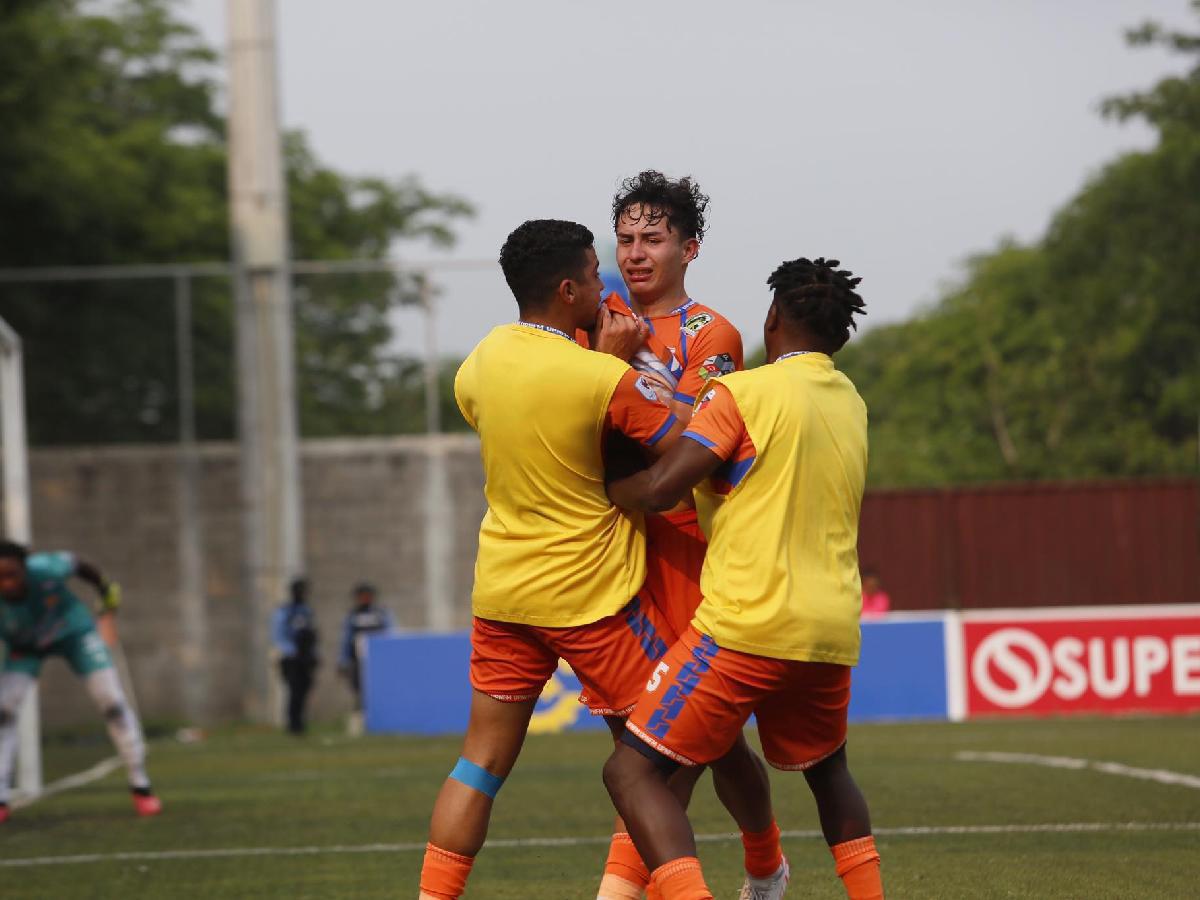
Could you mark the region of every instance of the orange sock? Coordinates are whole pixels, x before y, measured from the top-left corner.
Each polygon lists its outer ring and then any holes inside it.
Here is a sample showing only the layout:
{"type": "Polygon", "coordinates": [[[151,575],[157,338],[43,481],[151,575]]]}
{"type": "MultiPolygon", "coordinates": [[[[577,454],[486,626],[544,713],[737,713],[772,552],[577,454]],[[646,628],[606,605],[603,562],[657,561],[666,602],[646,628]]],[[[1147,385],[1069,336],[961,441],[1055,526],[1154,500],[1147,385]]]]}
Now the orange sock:
{"type": "Polygon", "coordinates": [[[773,819],[771,824],[766,830],[754,833],[742,832],[741,837],[744,849],[744,866],[747,873],[754,878],[766,878],[774,874],[782,863],[783,856],[780,840],[780,829],[773,819]]]}
{"type": "Polygon", "coordinates": [[[613,833],[608,857],[605,864],[598,900],[640,900],[643,891],[650,881],[650,873],[627,832],[613,833]]]}
{"type": "Polygon", "coordinates": [[[852,900],[884,900],[880,870],[880,856],[876,849],[873,836],[868,836],[834,845],[830,848],[835,860],[837,874],[842,880],[848,896],[852,900]]]}
{"type": "Polygon", "coordinates": [[[420,879],[420,900],[457,900],[463,892],[473,863],[473,858],[459,855],[427,843],[420,879]]]}
{"type": "Polygon", "coordinates": [[[671,861],[656,869],[652,874],[652,883],[660,890],[663,900],[714,900],[713,895],[704,882],[699,861],[696,857],[682,857],[671,861]]]}

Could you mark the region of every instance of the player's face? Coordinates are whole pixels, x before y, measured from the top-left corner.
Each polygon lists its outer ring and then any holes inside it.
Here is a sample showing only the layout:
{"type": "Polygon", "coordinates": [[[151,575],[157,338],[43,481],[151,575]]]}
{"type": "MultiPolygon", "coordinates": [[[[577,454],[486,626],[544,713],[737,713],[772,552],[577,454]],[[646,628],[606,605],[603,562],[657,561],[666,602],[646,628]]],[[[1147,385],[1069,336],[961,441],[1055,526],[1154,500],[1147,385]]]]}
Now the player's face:
{"type": "Polygon", "coordinates": [[[5,600],[16,601],[24,597],[26,586],[26,572],[24,564],[20,560],[13,558],[0,558],[0,596],[5,600]]]}
{"type": "Polygon", "coordinates": [[[640,203],[627,208],[618,221],[615,231],[617,240],[616,258],[623,278],[631,294],[635,297],[657,298],[681,291],[687,264],[696,257],[699,244],[695,239],[683,239],[680,234],[671,229],[666,216],[647,215],[640,203]]]}
{"type": "Polygon", "coordinates": [[[598,258],[594,248],[589,247],[586,251],[586,260],[581,277],[572,281],[576,292],[576,320],[578,327],[588,330],[594,326],[602,299],[604,286],[601,278],[598,258]]]}

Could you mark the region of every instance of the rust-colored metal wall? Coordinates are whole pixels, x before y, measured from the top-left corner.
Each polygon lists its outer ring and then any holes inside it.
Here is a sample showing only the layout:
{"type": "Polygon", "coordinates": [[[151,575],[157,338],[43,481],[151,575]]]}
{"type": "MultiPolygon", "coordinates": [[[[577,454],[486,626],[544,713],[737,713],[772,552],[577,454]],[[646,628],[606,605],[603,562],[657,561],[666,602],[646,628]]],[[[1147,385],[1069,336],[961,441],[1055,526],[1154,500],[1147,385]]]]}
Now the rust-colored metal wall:
{"type": "Polygon", "coordinates": [[[894,609],[972,608],[1200,602],[1200,481],[1173,479],[1167,480],[1071,483],[1039,483],[928,490],[882,490],[868,492],[863,505],[859,545],[861,566],[878,570],[894,609]]]}

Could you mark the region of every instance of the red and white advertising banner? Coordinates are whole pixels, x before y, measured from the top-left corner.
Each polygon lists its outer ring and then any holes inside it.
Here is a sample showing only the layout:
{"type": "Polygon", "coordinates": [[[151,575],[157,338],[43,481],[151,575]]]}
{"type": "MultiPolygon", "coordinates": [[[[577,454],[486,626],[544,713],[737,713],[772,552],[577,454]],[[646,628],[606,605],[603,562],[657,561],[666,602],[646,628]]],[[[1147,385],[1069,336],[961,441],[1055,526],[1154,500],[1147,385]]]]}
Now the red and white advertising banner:
{"type": "Polygon", "coordinates": [[[961,678],[966,683],[961,698],[965,715],[1154,712],[1179,713],[1200,710],[1200,606],[1120,607],[962,613],[961,678]]]}

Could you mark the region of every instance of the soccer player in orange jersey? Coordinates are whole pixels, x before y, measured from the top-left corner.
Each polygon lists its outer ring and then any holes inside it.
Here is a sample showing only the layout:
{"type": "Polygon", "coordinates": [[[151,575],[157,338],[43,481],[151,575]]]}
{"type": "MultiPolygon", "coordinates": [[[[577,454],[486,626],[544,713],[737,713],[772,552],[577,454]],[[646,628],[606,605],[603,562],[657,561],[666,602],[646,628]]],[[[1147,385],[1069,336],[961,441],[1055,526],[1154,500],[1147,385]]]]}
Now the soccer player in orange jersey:
{"type": "Polygon", "coordinates": [[[644,541],[640,515],[617,510],[605,495],[602,447],[607,433],[616,429],[654,453],[674,442],[683,426],[657,398],[649,382],[620,359],[641,342],[642,323],[600,309],[601,284],[591,231],[575,223],[541,219],[523,224],[507,238],[499,260],[518,305],[520,321],[495,328],[472,352],[457,373],[454,393],[465,419],[480,435],[488,509],[481,526],[472,600],[471,711],[461,757],[441,789],[434,808],[420,885],[423,900],[453,900],[463,892],[473,861],[485,841],[493,800],[518,757],[538,695],[564,658],[584,685],[585,701],[594,714],[604,715],[617,736],[652,667],[673,638],[655,607],[637,597],[644,579],[644,541]],[[595,353],[578,346],[571,336],[578,329],[595,329],[595,353]]]}
{"type": "MultiPolygon", "coordinates": [[[[622,508],[646,511],[668,509],[693,490],[709,542],[702,578],[703,599],[689,629],[659,662],[605,770],[606,785],[665,900],[707,900],[713,896],[703,881],[685,808],[668,788],[667,778],[676,768],[720,761],[754,713],[767,762],[780,769],[802,771],[815,798],[822,829],[851,900],[881,900],[883,893],[867,805],[848,769],[845,745],[851,667],[859,659],[861,594],[856,546],[867,459],[867,409],[851,382],[834,367],[831,357],[848,339],[854,315],[864,311],[856,279],[836,261],[799,259],[781,265],[767,281],[774,294],[763,329],[769,365],[720,378],[706,392],[682,439],[648,470],[609,484],[609,495],[622,508]]],[[[783,896],[788,864],[780,857],[778,877],[752,881],[741,896],[769,900],[783,896]]]]}
{"type": "MultiPolygon", "coordinates": [[[[707,197],[692,178],[671,179],[653,169],[624,180],[612,203],[612,221],[617,242],[616,259],[630,296],[628,309],[615,293],[605,303],[615,313],[632,313],[644,322],[648,331],[643,344],[629,360],[632,366],[653,380],[682,422],[690,419],[695,398],[711,379],[743,368],[742,338],[736,328],[716,310],[689,297],[685,281],[689,266],[697,259],[706,228],[707,197]]],[[[658,606],[675,634],[684,634],[700,601],[700,576],[706,545],[689,495],[672,509],[646,515],[647,553],[644,595],[658,606]]],[[[610,847],[598,900],[622,900],[638,897],[649,881],[649,874],[619,820],[610,847]]],[[[745,833],[747,881],[778,853],[777,829],[768,811],[738,811],[739,821],[755,821],[760,827],[745,833]]],[[[702,768],[679,771],[671,785],[686,805],[702,768]]],[[[713,781],[728,809],[736,793],[720,772],[713,781]]],[[[761,760],[741,741],[744,773],[762,767],[761,760]]]]}

